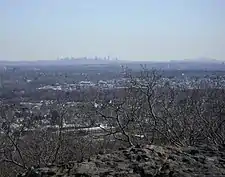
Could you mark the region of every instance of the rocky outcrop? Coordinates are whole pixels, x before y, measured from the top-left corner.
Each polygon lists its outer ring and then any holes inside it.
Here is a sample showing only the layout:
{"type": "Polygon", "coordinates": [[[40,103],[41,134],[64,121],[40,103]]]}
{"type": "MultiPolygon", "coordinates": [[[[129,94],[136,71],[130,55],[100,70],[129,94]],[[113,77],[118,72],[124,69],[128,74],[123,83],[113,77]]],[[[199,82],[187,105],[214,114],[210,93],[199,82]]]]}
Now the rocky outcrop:
{"type": "Polygon", "coordinates": [[[134,147],[127,149],[121,149],[111,154],[100,154],[80,163],[76,162],[71,162],[67,164],[59,165],[50,165],[44,168],[34,168],[23,174],[17,176],[24,177],[115,177],[185,177],[191,177],[195,176],[202,177],[200,176],[220,177],[225,176],[225,147],[213,148],[205,146],[181,148],[155,146],[151,145],[140,147],[134,147]]]}

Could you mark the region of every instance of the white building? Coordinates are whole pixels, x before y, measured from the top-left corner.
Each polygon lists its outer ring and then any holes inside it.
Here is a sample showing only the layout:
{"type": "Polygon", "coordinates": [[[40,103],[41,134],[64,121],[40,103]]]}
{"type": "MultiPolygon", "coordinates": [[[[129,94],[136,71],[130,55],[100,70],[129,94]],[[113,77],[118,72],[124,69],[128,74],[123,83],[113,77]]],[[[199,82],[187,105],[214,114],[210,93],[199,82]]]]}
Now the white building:
{"type": "Polygon", "coordinates": [[[94,85],[95,84],[90,81],[81,81],[80,83],[79,81],[79,86],[85,88],[91,87],[94,86],[94,85]]]}

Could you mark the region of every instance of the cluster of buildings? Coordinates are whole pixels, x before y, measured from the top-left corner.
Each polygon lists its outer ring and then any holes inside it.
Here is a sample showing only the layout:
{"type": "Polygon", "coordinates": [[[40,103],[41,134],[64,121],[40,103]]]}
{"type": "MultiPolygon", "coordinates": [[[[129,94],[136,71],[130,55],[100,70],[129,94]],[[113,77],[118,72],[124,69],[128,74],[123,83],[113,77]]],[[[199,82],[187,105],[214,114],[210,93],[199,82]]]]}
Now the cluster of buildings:
{"type": "MultiPolygon", "coordinates": [[[[210,78],[197,78],[199,79],[188,77],[177,77],[171,78],[165,77],[160,79],[159,86],[163,86],[168,85],[168,86],[178,88],[178,87],[183,88],[191,89],[198,88],[223,88],[225,85],[225,79],[219,78],[221,79],[217,80],[210,78]]],[[[119,79],[107,80],[99,80],[99,81],[95,83],[91,81],[80,81],[79,83],[73,84],[65,84],[61,85],[57,83],[53,86],[52,85],[48,85],[38,88],[39,89],[57,90],[68,91],[79,90],[91,88],[107,89],[111,89],[122,88],[126,87],[129,82],[129,79],[123,78],[119,79]]]]}
{"type": "Polygon", "coordinates": [[[199,88],[203,89],[208,88],[224,88],[225,86],[225,80],[224,78],[212,79],[214,78],[204,77],[195,78],[191,77],[185,77],[181,78],[176,77],[172,78],[163,78],[161,84],[162,85],[164,86],[166,82],[169,86],[177,88],[183,88],[192,89],[199,88]]]}
{"type": "Polygon", "coordinates": [[[109,89],[124,87],[126,85],[127,79],[121,78],[123,79],[116,79],[110,80],[104,81],[106,80],[99,80],[99,81],[95,83],[91,81],[80,81],[79,83],[73,84],[65,84],[61,85],[57,83],[53,86],[54,85],[48,85],[38,88],[39,89],[46,89],[57,90],[68,91],[79,90],[91,88],[109,89]]]}

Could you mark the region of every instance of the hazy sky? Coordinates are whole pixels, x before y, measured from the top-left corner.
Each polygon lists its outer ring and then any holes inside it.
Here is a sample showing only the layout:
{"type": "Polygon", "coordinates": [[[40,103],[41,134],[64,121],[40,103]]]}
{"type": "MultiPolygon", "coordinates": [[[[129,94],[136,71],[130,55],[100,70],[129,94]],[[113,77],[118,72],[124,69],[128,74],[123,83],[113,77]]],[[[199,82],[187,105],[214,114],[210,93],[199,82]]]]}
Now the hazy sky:
{"type": "Polygon", "coordinates": [[[0,60],[28,60],[55,59],[61,56],[72,56],[76,57],[85,56],[108,56],[117,57],[120,59],[145,60],[159,60],[180,59],[204,57],[210,57],[218,59],[225,59],[225,0],[0,0],[0,60]]]}

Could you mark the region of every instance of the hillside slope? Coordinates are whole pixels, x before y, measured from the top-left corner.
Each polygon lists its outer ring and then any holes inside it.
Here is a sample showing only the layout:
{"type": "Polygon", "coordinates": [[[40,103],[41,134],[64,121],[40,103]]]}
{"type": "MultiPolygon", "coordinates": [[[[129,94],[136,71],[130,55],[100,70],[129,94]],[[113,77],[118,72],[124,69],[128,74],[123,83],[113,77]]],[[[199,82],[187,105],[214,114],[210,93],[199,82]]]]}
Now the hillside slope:
{"type": "Polygon", "coordinates": [[[67,164],[56,165],[52,165],[42,168],[34,168],[23,174],[17,176],[24,177],[88,177],[161,177],[185,177],[202,176],[219,177],[225,176],[225,147],[211,148],[205,146],[181,148],[156,146],[152,145],[147,145],[142,147],[134,147],[127,149],[122,149],[111,154],[100,154],[91,158],[86,161],[78,163],[79,162],[71,162],[67,164]]]}

